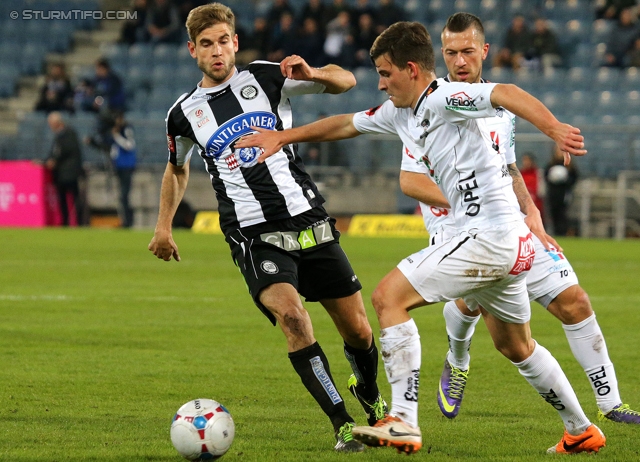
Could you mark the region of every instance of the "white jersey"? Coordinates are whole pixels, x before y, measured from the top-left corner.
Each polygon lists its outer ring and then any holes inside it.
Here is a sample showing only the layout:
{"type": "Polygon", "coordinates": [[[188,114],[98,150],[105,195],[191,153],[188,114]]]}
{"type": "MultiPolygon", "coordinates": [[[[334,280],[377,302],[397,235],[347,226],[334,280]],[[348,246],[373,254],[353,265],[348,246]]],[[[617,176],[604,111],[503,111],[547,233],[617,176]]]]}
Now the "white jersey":
{"type": "Polygon", "coordinates": [[[517,209],[517,201],[504,158],[491,148],[485,140],[479,119],[495,116],[504,110],[491,107],[490,96],[495,84],[450,83],[438,78],[428,87],[420,98],[415,109],[394,107],[390,100],[377,108],[354,114],[353,124],[360,133],[374,133],[397,134],[404,144],[415,148],[414,156],[418,158],[426,165],[430,176],[437,184],[451,205],[457,231],[473,229],[488,229],[504,224],[523,220],[517,209]]]}
{"type": "MultiPolygon", "coordinates": [[[[505,166],[516,162],[515,149],[515,116],[503,108],[497,108],[495,116],[477,120],[478,124],[487,147],[504,158],[505,166]]],[[[426,228],[430,235],[440,234],[445,230],[455,226],[453,218],[447,209],[419,203],[426,228]]],[[[429,178],[429,171],[424,162],[413,154],[414,148],[404,144],[403,150],[401,170],[417,173],[425,173],[429,178]]],[[[517,210],[519,206],[516,201],[517,210]]]]}

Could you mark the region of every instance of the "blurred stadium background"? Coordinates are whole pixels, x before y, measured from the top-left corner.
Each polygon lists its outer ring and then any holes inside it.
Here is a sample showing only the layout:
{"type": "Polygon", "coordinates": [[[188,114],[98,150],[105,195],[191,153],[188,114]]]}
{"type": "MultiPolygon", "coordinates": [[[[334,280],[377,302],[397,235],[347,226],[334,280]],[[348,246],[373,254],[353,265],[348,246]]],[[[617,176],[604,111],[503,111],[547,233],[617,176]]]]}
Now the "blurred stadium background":
{"type": "MultiPolygon", "coordinates": [[[[475,13],[484,21],[487,42],[493,45],[483,75],[492,81],[517,84],[542,100],[560,119],[581,128],[587,140],[588,156],[574,160],[581,176],[570,211],[577,233],[583,236],[614,237],[640,236],[640,73],[638,67],[601,67],[614,20],[596,19],[596,10],[604,2],[593,0],[396,0],[408,19],[423,22],[432,34],[437,57],[437,75],[444,76],[447,72],[439,52],[440,33],[448,16],[457,10],[475,13]],[[525,68],[516,71],[502,67],[491,67],[492,55],[498,50],[514,15],[546,18],[559,41],[563,65],[542,71],[525,68]]],[[[94,75],[94,62],[104,56],[124,82],[127,100],[127,119],[135,128],[139,159],[132,196],[136,227],[150,227],[155,223],[159,186],[166,159],[164,119],[168,108],[180,94],[191,89],[201,75],[183,44],[119,43],[123,21],[86,17],[69,20],[11,19],[11,11],[132,10],[128,0],[3,0],[0,4],[0,159],[43,159],[48,155],[52,137],[46,123],[46,113],[33,111],[48,63],[64,61],[73,85],[94,75]]],[[[397,140],[361,137],[332,146],[322,145],[319,164],[308,167],[328,200],[328,210],[335,215],[410,212],[416,205],[401,195],[397,185],[401,144],[397,140]],[[347,164],[332,166],[330,149],[346,153],[347,164]]],[[[304,96],[292,101],[297,125],[311,122],[321,115],[362,110],[382,102],[385,96],[376,90],[377,76],[371,67],[353,69],[359,83],[354,90],[339,96],[304,96]]],[[[84,156],[88,177],[88,198],[92,210],[115,210],[116,193],[104,153],[85,146],[84,156]]],[[[548,161],[553,145],[526,122],[517,122],[517,154],[532,153],[542,168],[548,161]]],[[[198,165],[194,165],[190,187],[185,198],[197,210],[216,208],[208,177],[198,165]]],[[[256,17],[269,13],[273,0],[225,0],[237,15],[239,25],[250,30],[256,17]]],[[[78,111],[67,119],[83,138],[95,131],[95,114],[78,111]]],[[[292,8],[299,13],[308,0],[288,0],[292,8]]],[[[357,0],[346,0],[353,6],[357,0]]],[[[368,3],[375,8],[377,0],[368,3]]]]}

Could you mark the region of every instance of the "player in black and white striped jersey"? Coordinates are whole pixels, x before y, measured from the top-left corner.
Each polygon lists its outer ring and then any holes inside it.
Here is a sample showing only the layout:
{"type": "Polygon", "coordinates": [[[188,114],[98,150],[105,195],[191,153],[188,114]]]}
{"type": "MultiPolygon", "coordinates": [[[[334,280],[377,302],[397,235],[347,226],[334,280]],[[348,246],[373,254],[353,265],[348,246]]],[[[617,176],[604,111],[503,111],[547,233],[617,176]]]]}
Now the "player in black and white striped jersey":
{"type": "Polygon", "coordinates": [[[255,303],[274,325],[279,323],[287,339],[290,360],[305,386],[331,420],[337,440],[335,450],[347,452],[361,451],[365,448],[352,437],[351,430],[354,424],[334,383],[327,359],[314,337],[311,321],[301,302],[299,294],[309,301],[319,301],[331,316],[344,342],[344,352],[354,372],[348,386],[364,408],[371,425],[388,411],[376,384],[378,354],[360,292],[362,287],[339,243],[340,234],[322,206],[324,200],[304,168],[295,145],[287,145],[265,163],[257,163],[261,150],[252,148],[235,149],[235,142],[245,134],[252,133],[251,125],[278,131],[292,127],[292,112],[288,97],[312,93],[341,93],[355,86],[354,74],[334,65],[313,69],[299,56],[286,57],[280,64],[257,61],[240,70],[234,66],[238,45],[233,12],[223,4],[213,3],[191,10],[186,24],[189,35],[189,51],[203,73],[202,81],[191,91],[182,95],[170,109],[166,119],[169,157],[162,184],[158,222],[149,249],[162,260],[180,259],[171,231],[171,222],[188,182],[190,157],[195,152],[203,159],[217,197],[221,228],[231,248],[232,257],[242,273],[255,303]]]}

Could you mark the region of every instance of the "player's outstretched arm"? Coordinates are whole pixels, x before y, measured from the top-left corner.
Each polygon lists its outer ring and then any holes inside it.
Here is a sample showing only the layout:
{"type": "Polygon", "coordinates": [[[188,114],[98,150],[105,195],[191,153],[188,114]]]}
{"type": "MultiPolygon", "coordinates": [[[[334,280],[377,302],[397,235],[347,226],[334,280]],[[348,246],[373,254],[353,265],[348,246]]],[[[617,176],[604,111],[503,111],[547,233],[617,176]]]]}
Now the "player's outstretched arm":
{"type": "Polygon", "coordinates": [[[565,166],[570,162],[570,154],[581,156],[587,153],[584,147],[584,138],[580,133],[579,129],[568,124],[560,123],[544,104],[532,95],[512,84],[499,84],[494,87],[491,96],[491,102],[494,107],[503,107],[533,124],[543,133],[555,141],[558,146],[565,154],[565,166]]]}
{"type": "Polygon", "coordinates": [[[153,238],[147,248],[158,258],[169,262],[173,256],[176,261],[180,261],[178,248],[173,239],[172,234],[172,221],[178,206],[183,196],[187,186],[189,175],[189,164],[186,163],[182,166],[178,166],[168,163],[163,177],[160,195],[160,201],[159,214],[153,238]]]}
{"type": "Polygon", "coordinates": [[[545,249],[550,250],[550,244],[554,246],[558,250],[562,251],[562,249],[552,236],[547,234],[542,221],[541,213],[533,201],[520,172],[516,164],[512,163],[507,166],[512,180],[513,189],[518,200],[521,212],[526,215],[524,221],[532,232],[539,238],[545,249]]]}
{"type": "Polygon", "coordinates": [[[297,80],[313,81],[323,84],[326,88],[325,93],[336,94],[342,93],[352,88],[356,85],[356,80],[354,74],[336,65],[330,64],[321,68],[316,68],[309,66],[307,62],[301,57],[297,55],[292,55],[283,59],[280,64],[282,75],[290,79],[297,80]]]}
{"type": "Polygon", "coordinates": [[[235,143],[235,148],[260,147],[264,151],[259,158],[258,162],[263,162],[269,157],[280,150],[283,146],[291,143],[333,141],[350,138],[360,135],[353,124],[353,114],[342,114],[322,119],[309,124],[291,129],[281,130],[282,131],[261,129],[260,127],[251,127],[256,133],[244,136],[235,143]]]}
{"type": "Polygon", "coordinates": [[[400,186],[403,193],[408,196],[430,206],[445,208],[450,208],[450,205],[445,197],[436,184],[423,173],[413,172],[401,170],[400,175],[400,186]]]}

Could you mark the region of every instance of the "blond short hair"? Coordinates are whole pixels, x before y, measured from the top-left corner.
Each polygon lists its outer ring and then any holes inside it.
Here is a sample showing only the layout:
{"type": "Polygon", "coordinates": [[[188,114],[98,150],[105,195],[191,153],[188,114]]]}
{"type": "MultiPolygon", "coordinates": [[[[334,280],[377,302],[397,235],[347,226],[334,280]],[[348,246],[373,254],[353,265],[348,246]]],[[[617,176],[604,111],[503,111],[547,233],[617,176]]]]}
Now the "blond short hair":
{"type": "Polygon", "coordinates": [[[224,23],[228,25],[231,31],[232,35],[235,34],[235,16],[232,10],[228,7],[220,3],[215,2],[197,7],[191,10],[186,21],[186,26],[190,41],[195,43],[197,36],[206,29],[216,24],[224,23]]]}

